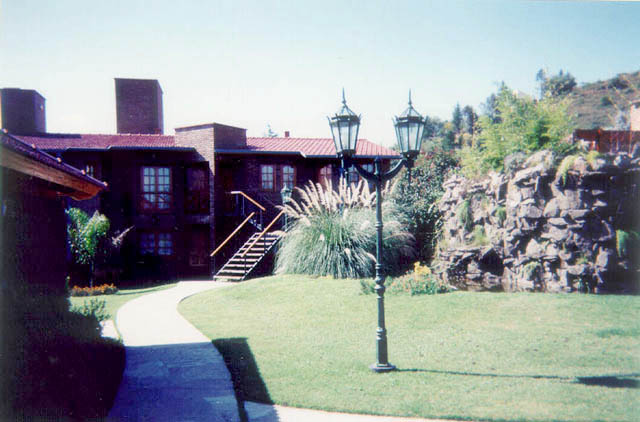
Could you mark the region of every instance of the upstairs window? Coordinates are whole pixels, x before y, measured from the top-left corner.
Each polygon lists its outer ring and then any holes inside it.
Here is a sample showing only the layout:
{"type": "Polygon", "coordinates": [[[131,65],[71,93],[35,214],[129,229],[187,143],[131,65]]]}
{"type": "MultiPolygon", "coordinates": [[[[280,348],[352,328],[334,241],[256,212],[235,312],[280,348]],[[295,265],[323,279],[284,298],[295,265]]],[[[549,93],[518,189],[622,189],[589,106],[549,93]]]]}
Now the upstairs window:
{"type": "Polygon", "coordinates": [[[261,177],[260,179],[261,189],[267,191],[273,191],[275,186],[275,165],[261,165],[261,177]]]}
{"type": "Polygon", "coordinates": [[[141,207],[143,211],[168,211],[171,207],[172,192],[171,185],[171,169],[168,167],[142,167],[142,192],[141,207]]]}
{"type": "Polygon", "coordinates": [[[209,189],[208,170],[202,167],[193,167],[187,169],[187,195],[185,207],[188,214],[209,214],[209,189]]]}
{"type": "Polygon", "coordinates": [[[285,165],[283,166],[282,167],[282,182],[283,188],[285,187],[291,189],[295,186],[295,169],[293,166],[285,165]]]}
{"type": "Polygon", "coordinates": [[[173,254],[173,241],[171,233],[151,232],[146,232],[141,234],[140,239],[140,252],[144,255],[150,255],[169,256],[173,254]]]}

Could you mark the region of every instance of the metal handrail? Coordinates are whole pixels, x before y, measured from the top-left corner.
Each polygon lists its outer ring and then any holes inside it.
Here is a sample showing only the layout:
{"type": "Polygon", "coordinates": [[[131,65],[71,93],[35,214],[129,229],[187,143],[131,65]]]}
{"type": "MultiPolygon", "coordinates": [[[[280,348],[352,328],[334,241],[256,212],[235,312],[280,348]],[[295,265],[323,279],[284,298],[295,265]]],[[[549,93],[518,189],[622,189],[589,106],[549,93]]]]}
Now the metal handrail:
{"type": "Polygon", "coordinates": [[[213,257],[221,248],[225,246],[228,241],[235,236],[240,229],[255,215],[255,211],[254,211],[235,229],[222,243],[222,244],[215,249],[211,254],[210,257],[213,257]]]}
{"type": "Polygon", "coordinates": [[[266,211],[266,208],[264,207],[255,200],[249,196],[245,193],[241,191],[231,191],[230,194],[236,195],[240,195],[244,197],[263,211],[266,211]]]}
{"type": "Polygon", "coordinates": [[[239,257],[244,258],[245,256],[252,247],[260,240],[285,212],[283,209],[272,221],[260,234],[246,249],[239,257]]]}

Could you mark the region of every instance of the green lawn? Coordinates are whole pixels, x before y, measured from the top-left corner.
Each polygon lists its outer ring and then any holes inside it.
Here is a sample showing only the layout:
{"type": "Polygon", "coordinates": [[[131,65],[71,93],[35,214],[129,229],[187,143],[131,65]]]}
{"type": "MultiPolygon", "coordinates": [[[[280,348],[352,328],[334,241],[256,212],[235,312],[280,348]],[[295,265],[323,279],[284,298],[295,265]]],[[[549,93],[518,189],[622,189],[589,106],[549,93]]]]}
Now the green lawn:
{"type": "Polygon", "coordinates": [[[176,283],[157,286],[141,288],[131,288],[119,290],[116,294],[84,297],[71,297],[70,302],[72,306],[81,306],[92,299],[96,299],[105,300],[106,304],[105,308],[111,319],[115,319],[118,309],[127,302],[146,294],[174,287],[176,283]]]}
{"type": "Polygon", "coordinates": [[[358,280],[336,280],[295,276],[281,276],[253,280],[234,286],[206,292],[187,299],[179,305],[180,312],[213,340],[231,362],[232,373],[245,375],[239,387],[245,399],[302,407],[360,413],[501,421],[534,420],[584,421],[589,420],[638,421],[640,411],[640,297],[544,294],[454,293],[432,296],[387,295],[386,302],[390,362],[400,368],[397,372],[382,374],[371,373],[367,366],[375,361],[376,296],[361,294],[358,280]]]}

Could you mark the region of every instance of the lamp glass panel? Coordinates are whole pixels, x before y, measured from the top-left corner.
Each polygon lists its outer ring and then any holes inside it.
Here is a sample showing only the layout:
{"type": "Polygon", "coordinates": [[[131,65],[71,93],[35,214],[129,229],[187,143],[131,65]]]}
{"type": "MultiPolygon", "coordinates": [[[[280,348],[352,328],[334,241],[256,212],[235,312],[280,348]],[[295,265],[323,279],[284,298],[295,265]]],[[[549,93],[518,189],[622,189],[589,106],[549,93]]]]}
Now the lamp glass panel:
{"type": "Polygon", "coordinates": [[[420,124],[418,127],[418,131],[413,148],[413,151],[420,151],[422,143],[422,139],[424,131],[424,124],[420,124]]]}
{"type": "Polygon", "coordinates": [[[342,146],[340,142],[339,136],[339,132],[337,128],[337,122],[335,121],[330,121],[330,126],[334,143],[335,148],[336,150],[336,154],[340,154],[342,151],[342,146]]]}
{"type": "Polygon", "coordinates": [[[407,134],[408,129],[407,124],[406,122],[397,122],[396,126],[398,145],[402,153],[407,151],[408,132],[407,134]]]}

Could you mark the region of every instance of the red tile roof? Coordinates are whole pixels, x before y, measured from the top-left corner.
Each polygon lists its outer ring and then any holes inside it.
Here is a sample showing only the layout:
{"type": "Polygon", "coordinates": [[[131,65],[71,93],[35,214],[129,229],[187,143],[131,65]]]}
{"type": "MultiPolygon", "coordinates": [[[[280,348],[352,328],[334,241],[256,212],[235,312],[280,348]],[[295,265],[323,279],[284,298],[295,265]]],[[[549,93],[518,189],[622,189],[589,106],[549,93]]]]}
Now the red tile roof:
{"type": "MultiPolygon", "coordinates": [[[[258,152],[297,152],[304,156],[317,157],[335,157],[335,147],[332,138],[276,138],[254,137],[247,137],[247,149],[258,152]]],[[[376,144],[364,139],[359,139],[357,146],[356,155],[361,156],[368,156],[399,157],[398,153],[388,148],[376,144]]]]}
{"type": "MultiPolygon", "coordinates": [[[[29,144],[45,150],[64,150],[71,149],[94,150],[105,150],[111,148],[177,148],[174,135],[128,134],[114,134],[110,135],[94,134],[44,134],[36,136],[15,136],[29,144]]],[[[307,157],[335,157],[335,147],[331,138],[280,138],[248,137],[246,153],[298,153],[307,157]]],[[[397,152],[364,139],[358,141],[356,155],[368,157],[380,156],[385,157],[400,157],[397,152]]],[[[237,153],[242,150],[223,150],[219,152],[237,153]]]]}
{"type": "Polygon", "coordinates": [[[44,134],[37,136],[15,136],[29,144],[33,144],[42,149],[49,150],[84,149],[88,149],[103,150],[112,147],[137,148],[163,147],[175,147],[175,143],[174,136],[168,135],[134,134],[116,134],[112,135],[90,134],[44,134]]]}
{"type": "Polygon", "coordinates": [[[59,158],[50,155],[40,149],[33,143],[29,144],[15,136],[2,132],[0,134],[0,146],[7,148],[23,156],[28,157],[45,165],[56,169],[99,187],[101,189],[106,188],[107,184],[88,175],[83,171],[65,163],[59,158]]]}

